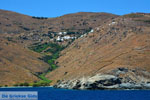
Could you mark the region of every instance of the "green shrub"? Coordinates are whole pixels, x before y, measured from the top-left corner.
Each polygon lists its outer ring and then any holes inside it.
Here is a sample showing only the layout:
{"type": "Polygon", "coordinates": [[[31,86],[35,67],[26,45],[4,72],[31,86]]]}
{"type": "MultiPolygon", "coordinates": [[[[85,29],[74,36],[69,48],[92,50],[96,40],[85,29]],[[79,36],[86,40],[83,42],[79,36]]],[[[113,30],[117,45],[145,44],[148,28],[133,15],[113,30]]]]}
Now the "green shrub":
{"type": "Polygon", "coordinates": [[[30,86],[30,84],[26,82],[22,83],[17,83],[12,86],[30,86]]]}
{"type": "Polygon", "coordinates": [[[37,19],[48,19],[48,17],[40,17],[32,16],[32,18],[37,19]]]}
{"type": "Polygon", "coordinates": [[[64,47],[59,45],[60,44],[54,43],[46,43],[42,44],[39,44],[35,46],[30,47],[28,48],[36,52],[41,53],[41,52],[49,47],[51,48],[45,51],[48,52],[55,53],[60,51],[64,49],[64,47]]]}
{"type": "Polygon", "coordinates": [[[36,83],[33,83],[33,87],[45,86],[49,86],[49,83],[51,82],[47,82],[42,80],[36,83]]]}
{"type": "Polygon", "coordinates": [[[38,85],[39,84],[35,83],[34,82],[33,87],[38,87],[38,85]]]}
{"type": "Polygon", "coordinates": [[[24,86],[24,83],[20,83],[19,86],[24,86]]]}
{"type": "Polygon", "coordinates": [[[26,82],[22,85],[26,86],[29,86],[29,83],[26,82]]]}
{"type": "Polygon", "coordinates": [[[143,22],[150,23],[150,20],[146,20],[143,22]]]}
{"type": "MultiPolygon", "coordinates": [[[[42,60],[50,65],[50,67],[47,71],[42,74],[40,74],[42,73],[35,75],[41,79],[41,81],[35,82],[29,85],[31,85],[34,87],[43,86],[49,86],[49,85],[52,81],[47,79],[45,76],[47,73],[57,68],[58,67],[55,63],[55,60],[60,57],[59,56],[60,51],[64,49],[65,47],[58,45],[60,44],[54,43],[45,43],[43,44],[38,44],[28,48],[30,48],[30,49],[34,51],[39,53],[43,52],[43,51],[47,53],[48,52],[52,53],[52,55],[46,55],[43,57],[38,59],[42,60]]],[[[24,83],[23,85],[25,85],[24,83]]],[[[30,84],[26,84],[28,85],[30,84]]]]}
{"type": "Polygon", "coordinates": [[[51,66],[52,70],[56,69],[57,67],[57,65],[53,64],[51,66]]]}
{"type": "Polygon", "coordinates": [[[19,84],[15,84],[12,86],[16,86],[14,87],[19,86],[19,84]]]}

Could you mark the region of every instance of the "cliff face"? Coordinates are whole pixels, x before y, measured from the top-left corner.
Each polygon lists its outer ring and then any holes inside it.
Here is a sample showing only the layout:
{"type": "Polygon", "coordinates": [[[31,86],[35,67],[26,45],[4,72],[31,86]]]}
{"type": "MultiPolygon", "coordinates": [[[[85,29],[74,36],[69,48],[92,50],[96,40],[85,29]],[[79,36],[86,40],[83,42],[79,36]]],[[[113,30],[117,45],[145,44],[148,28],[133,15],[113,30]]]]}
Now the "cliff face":
{"type": "Polygon", "coordinates": [[[127,76],[132,76],[133,74],[133,79],[131,78],[128,82],[133,80],[134,81],[141,80],[141,82],[146,82],[150,80],[145,80],[149,78],[150,60],[150,39],[149,41],[150,35],[150,31],[149,27],[150,25],[149,21],[150,19],[150,15],[146,14],[138,13],[139,14],[134,14],[134,16],[128,15],[124,16],[111,20],[107,21],[106,23],[99,26],[94,29],[94,32],[88,34],[78,39],[69,46],[68,48],[61,52],[61,55],[57,62],[60,67],[47,75],[48,78],[54,80],[53,83],[54,84],[58,81],[62,81],[64,80],[65,82],[71,80],[79,79],[83,77],[91,77],[97,75],[95,74],[109,75],[113,75],[124,79],[126,75],[127,76]],[[118,75],[112,70],[116,70],[119,68],[125,68],[133,70],[137,70],[136,69],[145,71],[146,74],[139,72],[140,77],[137,78],[136,76],[138,72],[136,71],[132,73],[123,73],[118,75]]]}

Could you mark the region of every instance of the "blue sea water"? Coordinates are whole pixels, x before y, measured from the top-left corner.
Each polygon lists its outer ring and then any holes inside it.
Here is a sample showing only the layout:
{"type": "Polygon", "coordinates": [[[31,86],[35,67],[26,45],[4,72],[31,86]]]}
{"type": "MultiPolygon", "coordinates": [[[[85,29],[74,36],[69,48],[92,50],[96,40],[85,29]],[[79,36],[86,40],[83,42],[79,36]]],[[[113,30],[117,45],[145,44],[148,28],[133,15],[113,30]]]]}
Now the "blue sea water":
{"type": "Polygon", "coordinates": [[[28,88],[0,88],[0,92],[5,91],[37,91],[38,93],[38,100],[150,100],[150,90],[71,90],[61,89],[57,89],[49,87],[40,87],[34,88],[30,87],[28,88]]]}

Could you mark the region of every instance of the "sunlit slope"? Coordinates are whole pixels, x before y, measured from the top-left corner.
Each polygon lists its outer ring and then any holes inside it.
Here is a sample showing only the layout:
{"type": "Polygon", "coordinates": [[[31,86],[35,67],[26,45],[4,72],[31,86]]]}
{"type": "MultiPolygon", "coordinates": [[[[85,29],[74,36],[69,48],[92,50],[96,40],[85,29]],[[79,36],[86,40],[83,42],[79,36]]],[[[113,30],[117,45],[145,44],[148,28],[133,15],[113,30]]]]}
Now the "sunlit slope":
{"type": "Polygon", "coordinates": [[[50,72],[47,76],[48,78],[54,80],[53,83],[57,82],[59,80],[67,80],[76,79],[87,76],[92,76],[97,74],[98,73],[107,73],[118,68],[140,69],[145,70],[149,72],[150,68],[150,24],[148,20],[150,20],[150,18],[149,14],[145,14],[141,13],[137,15],[141,15],[143,16],[139,19],[144,19],[142,20],[136,20],[136,16],[132,18],[128,16],[116,18],[116,19],[111,20],[104,24],[94,29],[94,32],[89,34],[86,36],[77,40],[61,53],[61,57],[57,60],[57,62],[60,67],[51,73],[50,72]],[[147,21],[142,21],[146,18],[147,21]]]}
{"type": "Polygon", "coordinates": [[[14,85],[16,83],[20,83],[27,82],[29,83],[34,81],[39,80],[34,74],[41,72],[42,72],[46,71],[49,67],[49,65],[39,60],[39,59],[37,58],[41,56],[39,54],[26,49],[27,48],[23,48],[22,46],[12,42],[8,41],[4,39],[0,38],[0,85],[14,85]]]}

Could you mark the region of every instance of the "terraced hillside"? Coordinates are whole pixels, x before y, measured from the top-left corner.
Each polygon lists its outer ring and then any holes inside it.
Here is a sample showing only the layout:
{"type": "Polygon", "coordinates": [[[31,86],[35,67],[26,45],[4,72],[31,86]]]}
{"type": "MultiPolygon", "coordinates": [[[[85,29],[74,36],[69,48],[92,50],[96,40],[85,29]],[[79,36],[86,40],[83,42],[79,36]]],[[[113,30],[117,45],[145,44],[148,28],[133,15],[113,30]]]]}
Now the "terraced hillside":
{"type": "MultiPolygon", "coordinates": [[[[5,33],[4,37],[10,37],[15,41],[19,42],[26,46],[37,42],[56,42],[60,32],[65,32],[65,34],[62,34],[61,37],[63,37],[67,36],[76,38],[85,33],[91,31],[94,27],[98,26],[103,23],[112,18],[119,17],[116,15],[105,13],[89,13],[83,12],[72,14],[61,16],[62,17],[50,18],[39,17],[29,16],[25,15],[14,12],[2,10],[0,10],[0,33],[3,34],[5,33]]],[[[70,40],[71,42],[72,38],[71,38],[62,41],[61,44],[67,45],[70,40]]]]}
{"type": "MultiPolygon", "coordinates": [[[[119,17],[112,20],[108,21],[104,24],[103,24],[98,27],[94,28],[94,32],[86,35],[85,36],[74,41],[68,48],[61,52],[61,56],[57,61],[57,62],[60,67],[47,75],[48,78],[54,80],[53,83],[60,82],[59,84],[61,85],[61,82],[67,84],[71,84],[69,81],[79,80],[83,78],[84,77],[85,79],[96,75],[99,74],[106,75],[104,74],[114,75],[122,79],[126,82],[131,82],[135,83],[142,82],[149,82],[150,72],[149,73],[150,67],[150,27],[149,19],[150,21],[150,14],[138,13],[134,14],[131,14],[119,17]],[[128,72],[124,72],[124,70],[120,70],[120,72],[116,71],[114,71],[118,69],[123,69],[134,70],[132,73],[128,72]]],[[[72,83],[72,84],[76,84],[77,83],[72,83]]]]}

